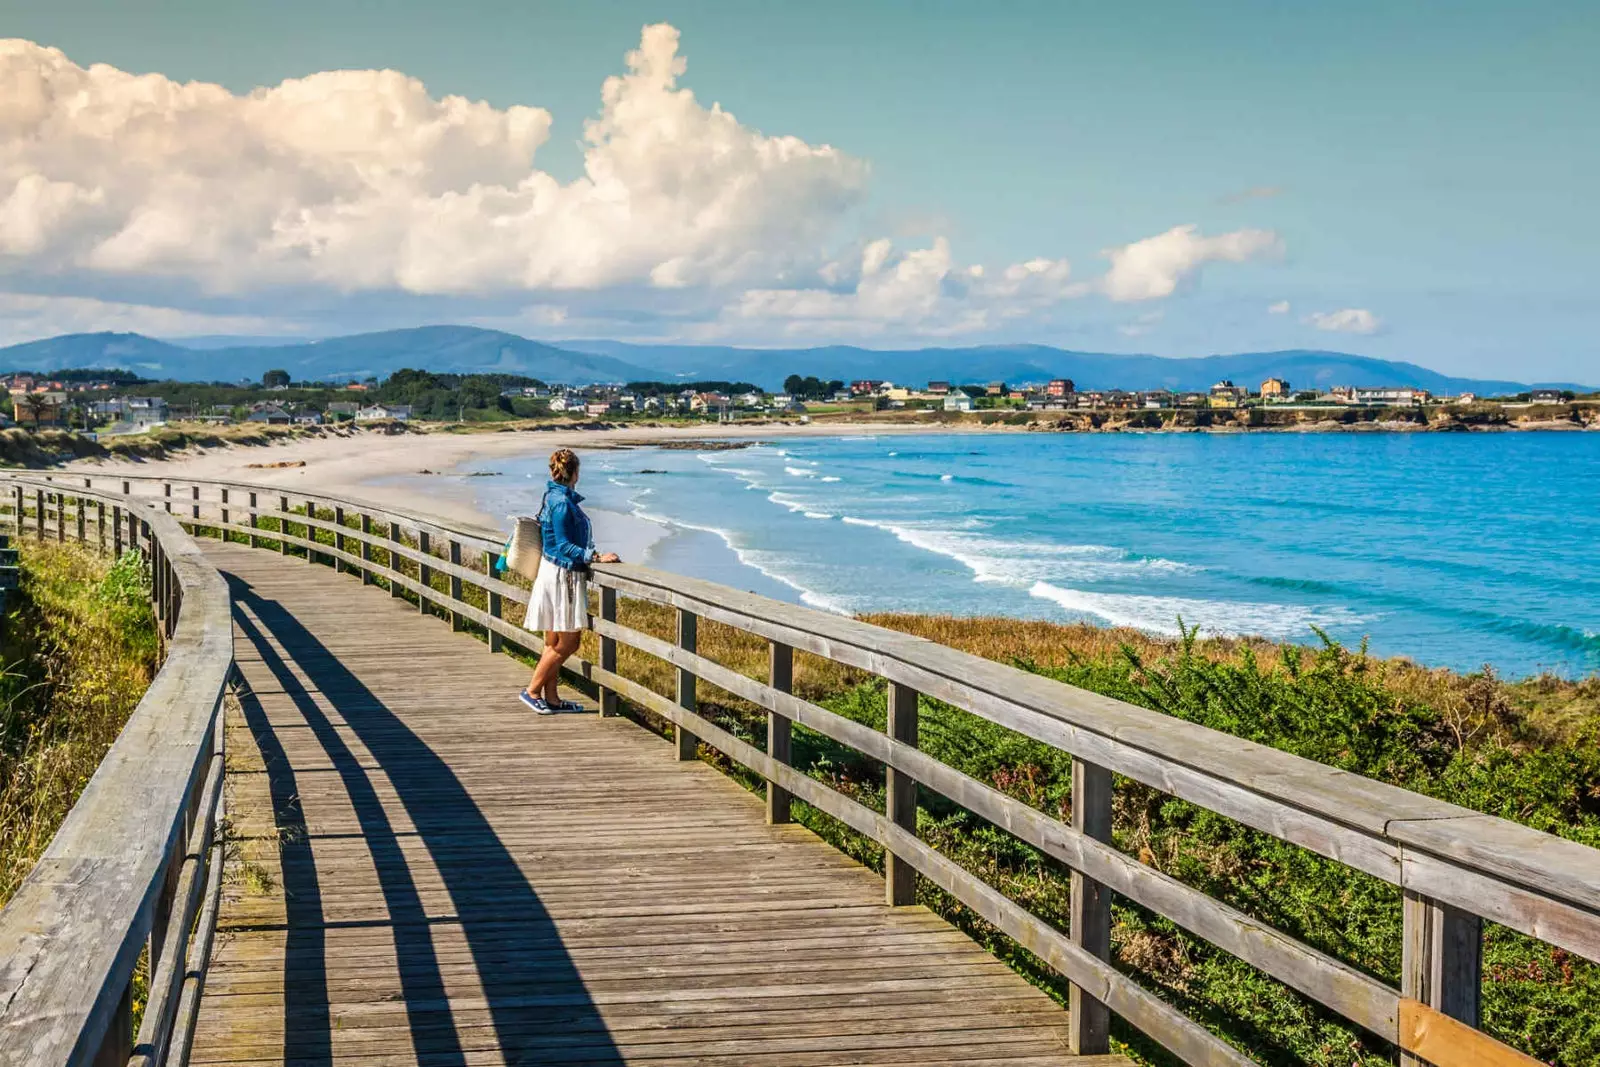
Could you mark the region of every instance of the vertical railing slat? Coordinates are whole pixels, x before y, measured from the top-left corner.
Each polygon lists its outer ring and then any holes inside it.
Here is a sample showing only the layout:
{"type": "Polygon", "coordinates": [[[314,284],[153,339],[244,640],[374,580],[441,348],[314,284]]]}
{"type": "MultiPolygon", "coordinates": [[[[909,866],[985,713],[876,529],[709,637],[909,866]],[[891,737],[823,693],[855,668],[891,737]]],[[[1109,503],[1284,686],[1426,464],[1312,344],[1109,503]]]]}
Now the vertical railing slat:
{"type": "MultiPolygon", "coordinates": [[[[1098,959],[1110,960],[1111,894],[1106,886],[1073,869],[1070,883],[1069,932],[1073,942],[1098,959]]],[[[1074,757],[1072,764],[1072,826],[1088,837],[1108,843],[1112,840],[1113,776],[1109,769],[1074,757]]],[[[1075,1055],[1103,1055],[1109,1051],[1109,1010],[1105,1004],[1076,983],[1069,986],[1069,1048],[1075,1055]]]]}
{"type": "MultiPolygon", "coordinates": [[[[791,646],[775,641],[769,641],[769,659],[768,684],[780,693],[791,693],[793,685],[793,650],[791,646]]],[[[789,765],[792,761],[791,724],[789,719],[770,710],[767,714],[767,753],[773,760],[789,765]]],[[[788,823],[791,819],[791,794],[770,780],[766,784],[766,822],[774,825],[788,823]]]]}
{"type": "MultiPolygon", "coordinates": [[[[697,652],[698,634],[698,615],[680,608],[676,610],[676,643],[679,648],[690,653],[697,652]]],[[[679,707],[694,713],[697,706],[696,675],[686,668],[681,667],[676,670],[676,700],[679,707]]],[[[679,761],[689,761],[697,759],[699,740],[694,734],[679,725],[675,730],[675,758],[679,761]]],[[[615,641],[611,648],[612,665],[603,665],[608,670],[615,670],[615,641]]]]}
{"type": "MultiPolygon", "coordinates": [[[[918,740],[918,692],[900,683],[890,681],[888,697],[887,732],[892,739],[915,747],[918,740]]],[[[885,815],[889,820],[912,834],[916,834],[917,796],[917,783],[909,776],[891,767],[886,769],[885,798],[885,815]]],[[[915,903],[916,875],[911,865],[886,848],[885,855],[886,902],[891,906],[907,906],[915,903]]]]}

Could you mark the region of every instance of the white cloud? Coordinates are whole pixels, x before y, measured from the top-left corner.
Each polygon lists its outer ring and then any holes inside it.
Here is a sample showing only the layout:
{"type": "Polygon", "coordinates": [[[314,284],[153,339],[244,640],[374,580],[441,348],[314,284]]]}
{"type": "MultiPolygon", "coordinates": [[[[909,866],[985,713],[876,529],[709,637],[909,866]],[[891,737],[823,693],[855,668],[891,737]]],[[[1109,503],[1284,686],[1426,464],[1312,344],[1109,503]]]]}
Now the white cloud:
{"type": "Polygon", "coordinates": [[[1291,303],[1287,300],[1281,300],[1269,306],[1267,310],[1269,314],[1278,315],[1284,315],[1289,313],[1291,309],[1291,303]]]}
{"type": "Polygon", "coordinates": [[[863,190],[866,166],[830,147],[762,134],[676,85],[685,68],[675,28],[646,26],[624,74],[604,81],[600,115],[585,125],[584,176],[565,184],[534,166],[534,155],[550,134],[551,114],[537,107],[497,108],[455,96],[432,97],[421,82],[394,71],[328,71],[238,96],[215,84],[174,82],[159,74],[138,76],[104,65],[80,68],[59,51],[21,40],[0,41],[0,271],[76,275],[167,275],[188,279],[204,291],[229,292],[282,284],[435,293],[595,288],[635,283],[672,287],[769,277],[813,252],[863,190]]]}
{"type": "Polygon", "coordinates": [[[1279,252],[1283,246],[1277,235],[1267,230],[1245,229],[1210,237],[1203,236],[1195,224],[1177,226],[1161,234],[1103,252],[1112,263],[1101,284],[1105,293],[1114,301],[1139,301],[1163,298],[1171,295],[1206,263],[1218,261],[1240,262],[1279,252]]]}
{"type": "Polygon", "coordinates": [[[980,265],[956,267],[948,240],[938,237],[929,248],[896,253],[890,240],[885,237],[866,244],[855,263],[837,260],[822,267],[817,274],[830,288],[749,289],[723,314],[724,324],[731,327],[765,322],[789,335],[870,334],[894,331],[943,337],[974,332],[1087,293],[1090,286],[1072,281],[1068,260],[1039,258],[1012,265],[992,276],[980,265]]]}
{"type": "MultiPolygon", "coordinates": [[[[1067,259],[1041,257],[999,268],[957,262],[945,237],[909,250],[841,231],[865,195],[868,166],[834,148],[757,131],[678,84],[688,69],[673,26],[646,26],[622,73],[603,81],[599,111],[584,127],[583,173],[567,183],[539,168],[535,159],[550,136],[552,117],[545,109],[433,95],[420,81],[395,71],[329,71],[236,95],[221,86],[76,64],[60,51],[21,40],[0,40],[0,310],[13,337],[68,330],[123,329],[162,334],[283,332],[262,317],[232,312],[276,307],[325,331],[350,313],[369,328],[402,305],[406,315],[515,323],[522,329],[637,334],[656,328],[694,336],[934,337],[1037,329],[1064,303],[1098,292],[1114,301],[1150,301],[1172,295],[1209,263],[1254,259],[1281,247],[1271,231],[1243,230],[1207,237],[1191,224],[1108,251],[1110,269],[1101,279],[1077,280],[1067,259]],[[5,295],[8,288],[73,296],[5,295]]],[[[1132,337],[1157,320],[1147,316],[1122,327],[1132,337]]]]}
{"type": "Polygon", "coordinates": [[[1329,312],[1313,312],[1302,321],[1320,330],[1368,335],[1376,332],[1382,325],[1381,320],[1367,309],[1353,308],[1347,308],[1329,312]]]}

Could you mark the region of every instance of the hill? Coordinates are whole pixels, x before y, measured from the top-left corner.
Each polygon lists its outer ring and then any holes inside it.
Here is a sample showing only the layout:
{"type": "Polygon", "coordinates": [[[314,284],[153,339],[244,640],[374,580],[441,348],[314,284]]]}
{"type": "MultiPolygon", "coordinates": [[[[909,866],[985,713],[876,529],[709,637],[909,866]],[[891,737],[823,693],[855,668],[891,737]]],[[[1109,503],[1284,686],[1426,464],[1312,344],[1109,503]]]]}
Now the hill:
{"type": "Polygon", "coordinates": [[[268,343],[193,348],[133,334],[100,333],[68,335],[0,349],[0,369],[46,371],[93,367],[118,367],[136,371],[147,377],[197,381],[257,379],[268,369],[284,368],[294,380],[344,380],[383,377],[406,366],[443,373],[502,372],[572,383],[633,380],[649,377],[655,372],[603,355],[568,351],[508,333],[465,326],[444,325],[370,333],[288,344],[268,343]]]}
{"type": "Polygon", "coordinates": [[[1039,345],[1020,345],[881,350],[842,346],[773,350],[707,346],[636,345],[611,341],[558,341],[561,347],[654,367],[665,376],[744,379],[769,384],[789,373],[812,374],[824,379],[874,378],[916,384],[932,379],[965,383],[998,380],[1015,383],[1067,377],[1081,389],[1128,388],[1204,389],[1224,378],[1254,387],[1267,377],[1283,377],[1296,386],[1325,388],[1340,384],[1371,386],[1412,386],[1443,394],[1472,391],[1488,395],[1520,392],[1533,385],[1585,389],[1568,383],[1523,382],[1454,377],[1415,364],[1327,351],[1297,350],[1181,358],[1072,351],[1039,345]]]}
{"type": "Polygon", "coordinates": [[[1269,376],[1284,378],[1300,388],[1342,385],[1421,387],[1444,395],[1468,390],[1487,395],[1521,392],[1533,385],[1587,390],[1571,383],[1524,382],[1453,377],[1415,364],[1326,351],[1296,350],[1181,358],[1072,351],[1037,344],[883,350],[844,346],[780,349],[755,349],[719,346],[642,345],[606,340],[576,340],[543,344],[511,333],[457,325],[442,325],[353,335],[310,342],[202,337],[190,343],[164,342],[137,334],[107,333],[66,335],[0,349],[0,371],[124,368],[148,377],[198,381],[257,379],[268,369],[283,368],[297,381],[381,378],[404,366],[444,373],[504,372],[571,384],[644,380],[746,380],[776,389],[791,372],[837,379],[877,378],[912,384],[941,379],[964,383],[1000,380],[1015,383],[1070,377],[1081,390],[1107,388],[1199,390],[1225,378],[1253,387],[1269,376]]]}

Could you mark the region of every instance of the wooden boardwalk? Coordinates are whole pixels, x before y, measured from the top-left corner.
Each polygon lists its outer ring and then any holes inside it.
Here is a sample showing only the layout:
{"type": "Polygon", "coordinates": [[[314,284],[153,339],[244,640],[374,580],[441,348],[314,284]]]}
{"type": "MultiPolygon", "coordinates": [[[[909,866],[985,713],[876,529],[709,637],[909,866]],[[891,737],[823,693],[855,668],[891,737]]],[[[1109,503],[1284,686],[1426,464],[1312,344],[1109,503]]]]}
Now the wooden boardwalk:
{"type": "Polygon", "coordinates": [[[228,578],[235,602],[236,659],[247,690],[229,722],[227,806],[233,836],[215,958],[205,987],[193,1061],[211,1064],[747,1064],[1112,1064],[1121,1058],[1068,1056],[1063,1009],[924,908],[885,908],[882,880],[797,826],[766,826],[761,801],[705,764],[675,762],[671,746],[626,720],[585,715],[531,716],[516,699],[527,669],[379,589],[264,551],[208,542],[204,549],[228,578]]]}

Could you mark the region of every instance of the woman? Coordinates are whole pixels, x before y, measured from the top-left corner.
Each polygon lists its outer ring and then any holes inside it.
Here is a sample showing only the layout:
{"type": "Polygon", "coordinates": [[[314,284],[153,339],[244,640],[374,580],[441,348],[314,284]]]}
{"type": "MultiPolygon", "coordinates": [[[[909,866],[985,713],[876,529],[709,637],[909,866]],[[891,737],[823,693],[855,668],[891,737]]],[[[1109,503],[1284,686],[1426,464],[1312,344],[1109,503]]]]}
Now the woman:
{"type": "Polygon", "coordinates": [[[582,497],[574,491],[579,477],[579,457],[569,449],[558,449],[549,459],[550,476],[539,515],[543,560],[531,591],[524,628],[545,631],[545,647],[528,687],[519,695],[524,704],[539,714],[581,710],[581,706],[559,698],[558,686],[561,666],[579,647],[581,632],[587,625],[587,574],[590,563],[618,563],[619,557],[613,553],[596,554],[590,521],[581,508],[582,497]]]}

